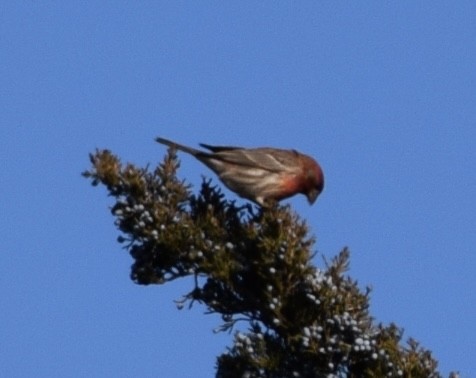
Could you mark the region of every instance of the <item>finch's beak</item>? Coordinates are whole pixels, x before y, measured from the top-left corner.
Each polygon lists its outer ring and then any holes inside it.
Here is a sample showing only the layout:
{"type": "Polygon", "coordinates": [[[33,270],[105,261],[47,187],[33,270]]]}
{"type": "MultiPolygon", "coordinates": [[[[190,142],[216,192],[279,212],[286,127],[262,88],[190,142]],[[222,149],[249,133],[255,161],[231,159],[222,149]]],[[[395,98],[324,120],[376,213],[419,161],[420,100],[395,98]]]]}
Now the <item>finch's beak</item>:
{"type": "Polygon", "coordinates": [[[310,189],[306,194],[306,196],[310,205],[311,205],[315,202],[317,198],[320,193],[320,192],[314,189],[310,189]]]}

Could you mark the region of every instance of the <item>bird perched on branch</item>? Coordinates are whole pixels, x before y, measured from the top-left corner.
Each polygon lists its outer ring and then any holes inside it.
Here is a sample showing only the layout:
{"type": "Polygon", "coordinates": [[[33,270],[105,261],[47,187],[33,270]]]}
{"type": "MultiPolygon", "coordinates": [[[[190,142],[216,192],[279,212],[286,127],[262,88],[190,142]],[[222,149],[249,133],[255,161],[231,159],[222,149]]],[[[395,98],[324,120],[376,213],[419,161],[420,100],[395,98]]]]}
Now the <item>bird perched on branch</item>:
{"type": "Polygon", "coordinates": [[[188,153],[203,163],[216,173],[225,186],[242,197],[250,200],[266,208],[273,203],[298,194],[306,195],[309,203],[313,204],[324,188],[324,178],[322,170],[318,163],[311,157],[293,150],[289,150],[270,148],[246,148],[226,146],[213,146],[205,144],[199,144],[209,151],[204,151],[185,146],[163,138],[157,137],[156,141],[172,148],[188,153]]]}

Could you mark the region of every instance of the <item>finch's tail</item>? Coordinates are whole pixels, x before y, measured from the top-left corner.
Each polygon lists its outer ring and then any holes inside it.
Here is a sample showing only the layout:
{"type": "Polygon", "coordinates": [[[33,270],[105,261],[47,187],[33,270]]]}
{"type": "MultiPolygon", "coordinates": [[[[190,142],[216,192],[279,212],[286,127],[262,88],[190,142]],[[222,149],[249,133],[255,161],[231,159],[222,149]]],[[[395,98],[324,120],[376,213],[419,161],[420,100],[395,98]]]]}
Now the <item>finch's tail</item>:
{"type": "Polygon", "coordinates": [[[186,146],[177,143],[160,137],[157,137],[155,140],[159,143],[163,144],[167,146],[190,154],[194,156],[195,156],[199,155],[204,153],[203,152],[199,150],[186,146]]]}

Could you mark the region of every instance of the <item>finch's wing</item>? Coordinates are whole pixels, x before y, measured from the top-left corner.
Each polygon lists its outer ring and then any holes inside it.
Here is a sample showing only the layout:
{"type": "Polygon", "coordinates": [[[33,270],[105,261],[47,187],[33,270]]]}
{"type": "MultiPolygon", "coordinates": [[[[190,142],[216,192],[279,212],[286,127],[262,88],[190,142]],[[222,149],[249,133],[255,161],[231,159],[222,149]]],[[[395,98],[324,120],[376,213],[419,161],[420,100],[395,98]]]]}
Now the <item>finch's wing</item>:
{"type": "Polygon", "coordinates": [[[260,169],[271,172],[277,173],[281,173],[286,171],[295,170],[297,160],[299,155],[294,151],[283,150],[268,148],[245,149],[241,148],[232,148],[218,147],[218,150],[210,157],[231,164],[249,167],[255,169],[260,169]]]}
{"type": "Polygon", "coordinates": [[[209,150],[213,152],[230,151],[232,150],[243,149],[242,147],[226,146],[214,146],[206,144],[200,143],[200,146],[209,150]]]}

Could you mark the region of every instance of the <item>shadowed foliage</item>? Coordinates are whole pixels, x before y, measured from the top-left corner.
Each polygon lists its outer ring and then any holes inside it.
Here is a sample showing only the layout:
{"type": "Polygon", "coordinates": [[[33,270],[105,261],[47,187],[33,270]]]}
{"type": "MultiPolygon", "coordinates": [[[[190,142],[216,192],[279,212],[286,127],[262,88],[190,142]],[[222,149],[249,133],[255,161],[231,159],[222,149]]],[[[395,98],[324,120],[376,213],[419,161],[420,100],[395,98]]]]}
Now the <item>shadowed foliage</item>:
{"type": "Polygon", "coordinates": [[[174,150],[170,150],[160,165],[152,170],[123,163],[108,150],[99,150],[89,156],[93,167],[82,174],[95,185],[103,184],[115,201],[111,210],[121,234],[117,239],[127,249],[134,260],[131,271],[131,279],[140,285],[161,284],[186,276],[195,277],[195,284],[177,304],[179,308],[196,302],[204,305],[207,312],[220,314],[223,322],[218,331],[232,331],[237,321],[245,322],[247,332],[235,331],[232,346],[217,359],[217,377],[420,377],[424,378],[441,377],[431,353],[412,339],[401,344],[402,330],[393,324],[386,326],[376,323],[369,314],[369,289],[361,290],[355,281],[346,275],[349,262],[349,252],[346,248],[320,269],[312,263],[314,239],[309,233],[307,224],[287,206],[278,205],[263,211],[251,205],[237,206],[235,202],[227,200],[217,187],[205,179],[198,194],[192,193],[190,186],[176,177],[179,162],[174,150]]]}

